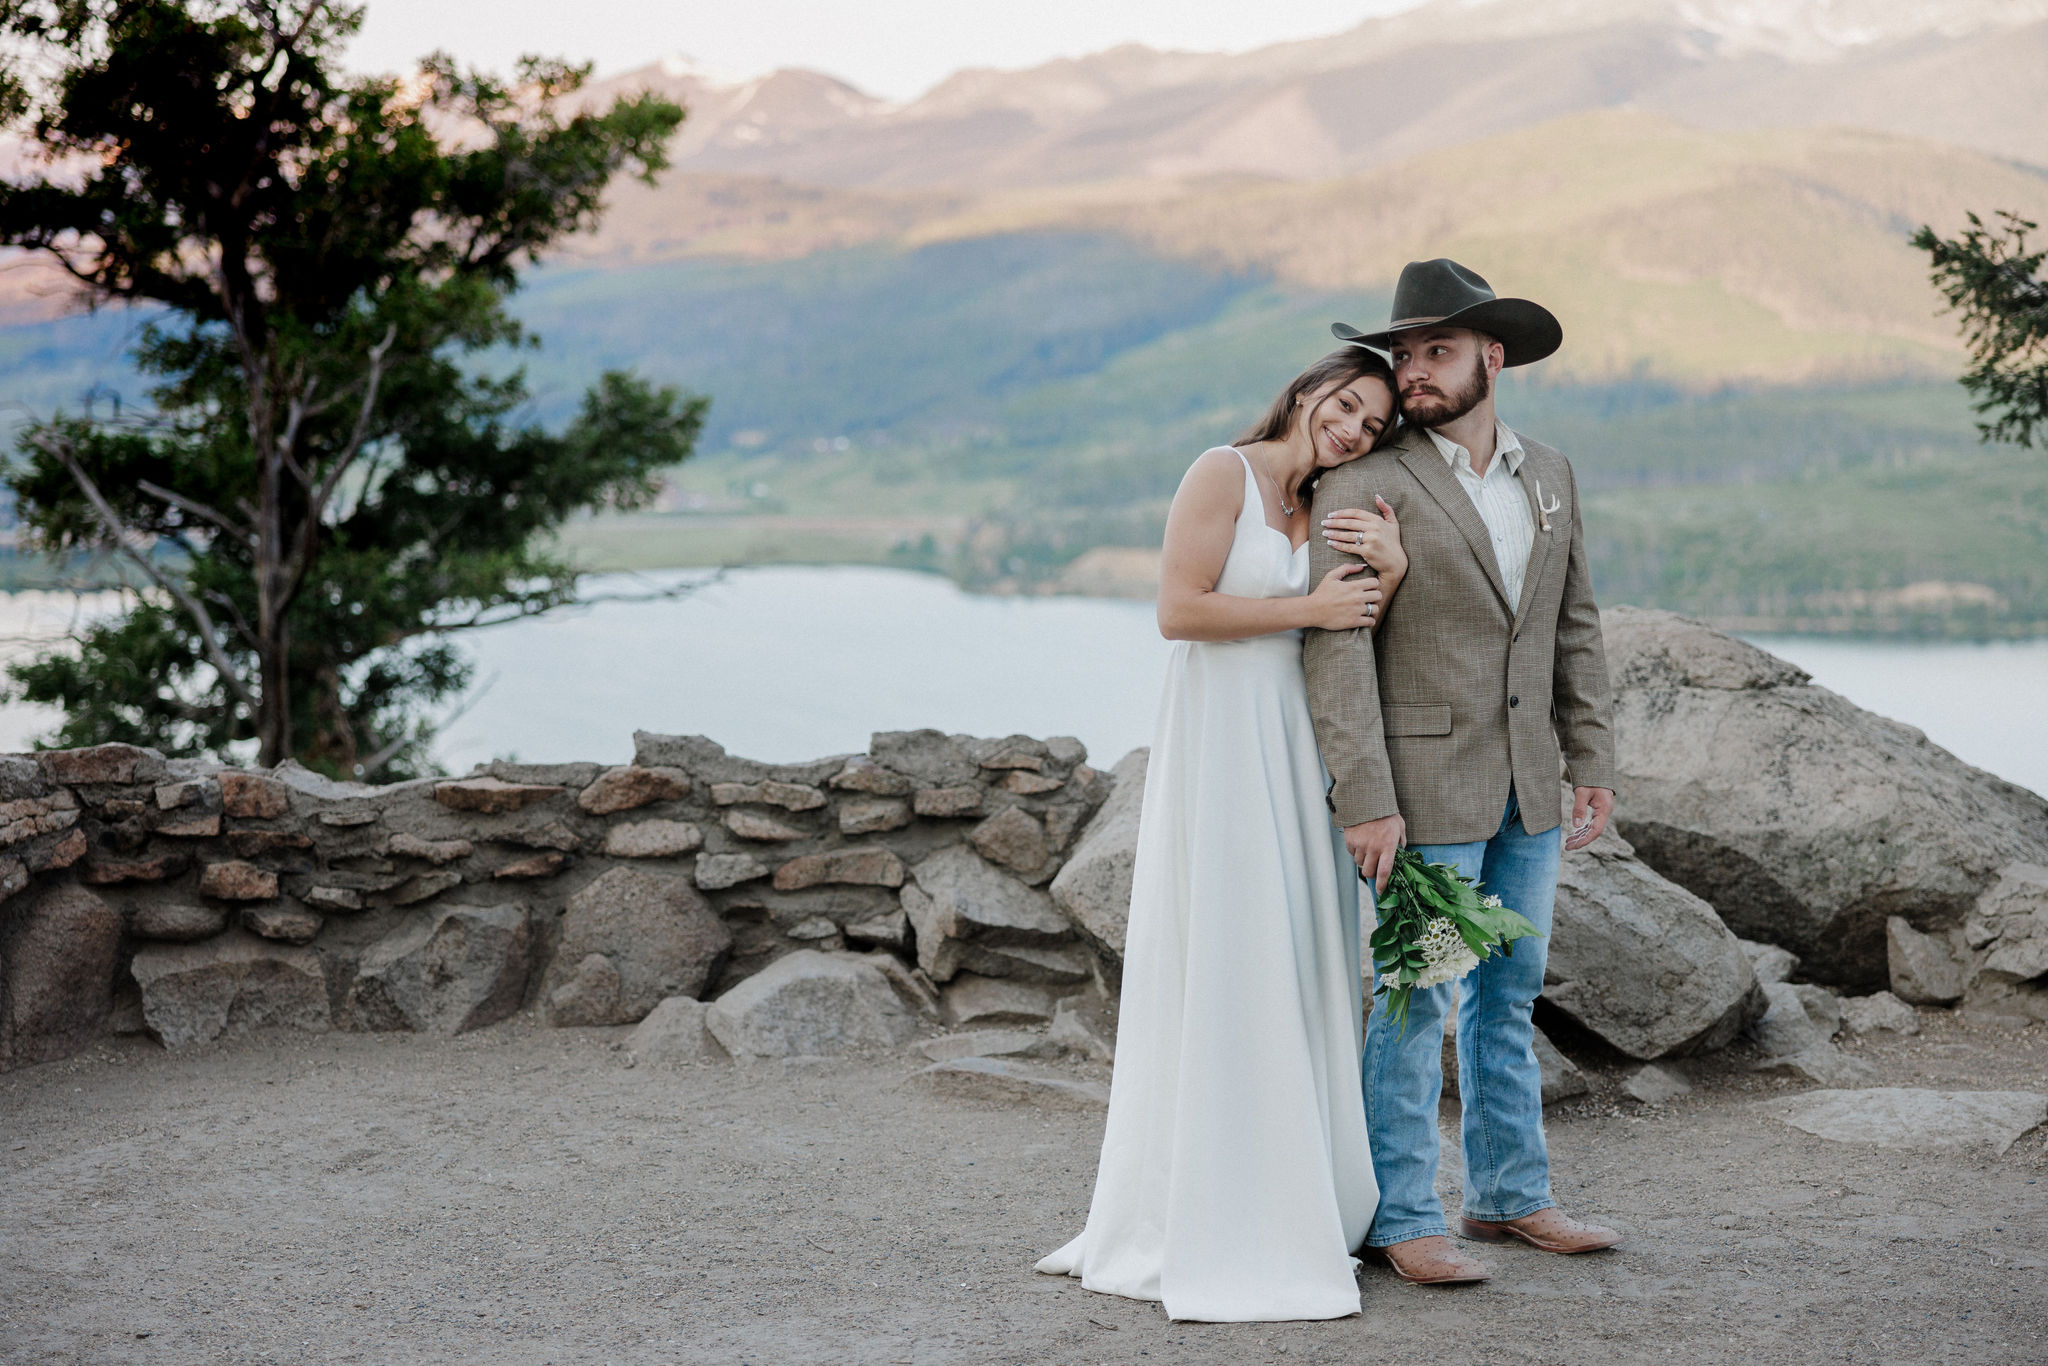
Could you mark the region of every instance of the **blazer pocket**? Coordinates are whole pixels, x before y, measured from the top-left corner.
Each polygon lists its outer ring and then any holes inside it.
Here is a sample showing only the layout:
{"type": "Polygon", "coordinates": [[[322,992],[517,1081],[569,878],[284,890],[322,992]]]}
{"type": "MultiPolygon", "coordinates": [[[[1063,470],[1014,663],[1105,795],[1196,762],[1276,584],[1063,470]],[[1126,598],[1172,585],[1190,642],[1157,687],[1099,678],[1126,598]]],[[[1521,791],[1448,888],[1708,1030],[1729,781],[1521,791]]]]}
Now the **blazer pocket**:
{"type": "Polygon", "coordinates": [[[1385,736],[1448,736],[1452,730],[1452,709],[1450,704],[1420,704],[1416,705],[1386,705],[1382,707],[1383,728],[1385,736]]]}

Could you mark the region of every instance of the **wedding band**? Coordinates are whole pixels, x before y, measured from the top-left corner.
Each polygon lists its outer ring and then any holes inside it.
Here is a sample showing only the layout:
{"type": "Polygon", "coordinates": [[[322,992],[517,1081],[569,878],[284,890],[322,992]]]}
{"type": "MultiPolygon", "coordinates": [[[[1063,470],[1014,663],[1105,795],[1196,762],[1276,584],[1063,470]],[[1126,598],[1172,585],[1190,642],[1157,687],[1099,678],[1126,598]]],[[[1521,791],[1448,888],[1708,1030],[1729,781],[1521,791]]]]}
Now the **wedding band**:
{"type": "Polygon", "coordinates": [[[1366,615],[1370,618],[1376,616],[1376,604],[1368,603],[1366,606],[1366,615]]]}
{"type": "Polygon", "coordinates": [[[1364,537],[1362,532],[1354,532],[1354,544],[1362,546],[1364,537]]]}

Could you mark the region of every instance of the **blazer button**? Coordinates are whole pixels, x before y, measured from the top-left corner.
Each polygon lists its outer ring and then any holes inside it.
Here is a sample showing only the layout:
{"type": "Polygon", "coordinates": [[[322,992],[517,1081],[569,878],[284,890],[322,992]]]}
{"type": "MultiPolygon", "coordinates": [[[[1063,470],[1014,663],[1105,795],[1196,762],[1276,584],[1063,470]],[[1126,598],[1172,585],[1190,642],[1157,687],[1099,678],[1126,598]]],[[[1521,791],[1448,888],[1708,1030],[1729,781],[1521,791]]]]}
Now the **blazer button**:
{"type": "Polygon", "coordinates": [[[1509,704],[1511,708],[1519,706],[1519,700],[1518,696],[1511,696],[1509,700],[1509,704]]]}

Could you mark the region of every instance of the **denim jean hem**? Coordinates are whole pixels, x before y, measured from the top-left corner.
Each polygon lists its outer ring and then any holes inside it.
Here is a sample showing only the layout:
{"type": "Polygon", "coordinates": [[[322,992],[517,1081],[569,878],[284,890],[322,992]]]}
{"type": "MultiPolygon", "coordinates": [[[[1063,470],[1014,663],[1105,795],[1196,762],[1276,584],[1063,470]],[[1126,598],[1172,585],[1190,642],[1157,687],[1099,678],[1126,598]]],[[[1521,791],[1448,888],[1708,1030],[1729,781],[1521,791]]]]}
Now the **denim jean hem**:
{"type": "Polygon", "coordinates": [[[1384,1248],[1394,1244],[1428,1236],[1448,1236],[1448,1226],[1442,1222],[1431,1225],[1420,1226],[1414,1230],[1403,1232],[1397,1235],[1384,1235],[1376,1231],[1368,1236],[1364,1246],[1372,1248],[1384,1248]]]}
{"type": "Polygon", "coordinates": [[[1541,1210],[1555,1207],[1557,1202],[1552,1197],[1545,1197],[1540,1200],[1529,1204],[1513,1213],[1503,1214],[1480,1213],[1469,1210],[1461,1210],[1461,1217],[1481,1222],[1502,1223],[1526,1217],[1541,1210]]]}

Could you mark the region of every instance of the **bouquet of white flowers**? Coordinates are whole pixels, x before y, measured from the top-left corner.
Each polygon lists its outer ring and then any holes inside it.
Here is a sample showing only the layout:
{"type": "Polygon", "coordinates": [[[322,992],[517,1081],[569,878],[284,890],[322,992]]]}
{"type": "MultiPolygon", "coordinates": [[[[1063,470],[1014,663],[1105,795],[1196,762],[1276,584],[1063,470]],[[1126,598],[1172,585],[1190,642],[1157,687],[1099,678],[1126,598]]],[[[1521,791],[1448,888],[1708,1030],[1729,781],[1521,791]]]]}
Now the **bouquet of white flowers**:
{"type": "Polygon", "coordinates": [[[1377,900],[1378,924],[1369,940],[1376,974],[1374,994],[1387,996],[1387,1015],[1405,1030],[1411,991],[1460,979],[1495,950],[1510,956],[1514,939],[1542,935],[1530,921],[1491,895],[1482,895],[1477,885],[1448,865],[1427,863],[1414,850],[1399,848],[1384,891],[1377,900]]]}

